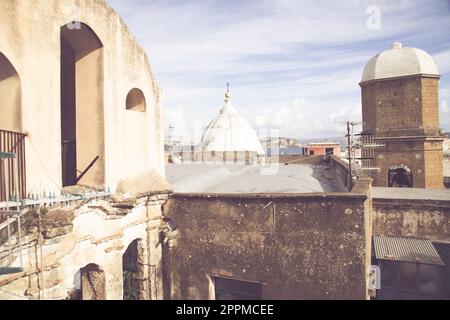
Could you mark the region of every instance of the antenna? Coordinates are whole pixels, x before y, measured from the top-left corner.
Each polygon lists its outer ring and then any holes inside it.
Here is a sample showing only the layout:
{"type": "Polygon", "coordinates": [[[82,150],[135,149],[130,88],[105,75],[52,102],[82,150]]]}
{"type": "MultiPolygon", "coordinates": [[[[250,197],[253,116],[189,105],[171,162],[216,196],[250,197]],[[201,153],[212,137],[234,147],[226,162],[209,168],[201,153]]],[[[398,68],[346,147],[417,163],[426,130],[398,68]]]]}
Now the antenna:
{"type": "Polygon", "coordinates": [[[352,187],[354,178],[373,178],[372,172],[379,171],[379,168],[372,165],[372,162],[375,158],[375,149],[385,147],[385,144],[377,142],[376,137],[371,134],[362,132],[358,134],[354,134],[354,126],[362,124],[358,122],[347,121],[347,155],[349,175],[349,186],[352,187]]]}

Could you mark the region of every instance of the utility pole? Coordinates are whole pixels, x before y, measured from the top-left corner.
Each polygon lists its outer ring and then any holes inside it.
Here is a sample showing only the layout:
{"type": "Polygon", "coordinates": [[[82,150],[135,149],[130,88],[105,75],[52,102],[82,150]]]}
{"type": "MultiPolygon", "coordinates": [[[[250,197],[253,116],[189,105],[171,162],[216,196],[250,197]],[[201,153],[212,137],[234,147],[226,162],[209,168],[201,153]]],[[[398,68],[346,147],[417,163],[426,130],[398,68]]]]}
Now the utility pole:
{"type": "Polygon", "coordinates": [[[352,159],[351,155],[352,151],[352,145],[351,132],[350,125],[351,125],[350,121],[347,121],[347,136],[346,134],[347,140],[347,154],[349,178],[349,181],[348,185],[350,190],[352,187],[353,182],[352,167],[352,159]]]}

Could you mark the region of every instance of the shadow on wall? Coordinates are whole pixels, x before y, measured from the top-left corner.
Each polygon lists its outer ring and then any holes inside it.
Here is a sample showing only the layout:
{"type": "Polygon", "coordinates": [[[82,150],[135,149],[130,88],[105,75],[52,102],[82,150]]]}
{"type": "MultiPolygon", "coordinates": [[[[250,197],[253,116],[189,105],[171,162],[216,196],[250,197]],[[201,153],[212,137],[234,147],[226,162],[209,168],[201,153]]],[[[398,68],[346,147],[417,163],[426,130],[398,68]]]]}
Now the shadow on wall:
{"type": "Polygon", "coordinates": [[[22,127],[21,124],[21,88],[19,75],[9,60],[0,51],[0,115],[1,113],[0,122],[0,129],[21,132],[22,127]]]}

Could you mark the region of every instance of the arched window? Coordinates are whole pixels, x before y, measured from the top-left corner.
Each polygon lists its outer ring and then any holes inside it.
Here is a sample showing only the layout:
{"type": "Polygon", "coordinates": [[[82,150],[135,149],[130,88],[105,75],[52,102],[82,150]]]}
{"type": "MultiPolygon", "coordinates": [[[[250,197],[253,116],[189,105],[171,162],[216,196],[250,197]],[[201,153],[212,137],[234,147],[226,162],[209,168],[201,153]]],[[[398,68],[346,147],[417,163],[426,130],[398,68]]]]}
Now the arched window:
{"type": "Polygon", "coordinates": [[[145,112],[146,110],[146,102],[144,94],[141,90],[137,88],[133,88],[128,94],[126,100],[126,109],[128,110],[141,112],[145,112]]]}
{"type": "Polygon", "coordinates": [[[388,186],[390,187],[407,188],[411,188],[413,187],[412,176],[411,170],[407,167],[403,165],[399,165],[401,166],[394,166],[389,169],[388,176],[388,186]]]}

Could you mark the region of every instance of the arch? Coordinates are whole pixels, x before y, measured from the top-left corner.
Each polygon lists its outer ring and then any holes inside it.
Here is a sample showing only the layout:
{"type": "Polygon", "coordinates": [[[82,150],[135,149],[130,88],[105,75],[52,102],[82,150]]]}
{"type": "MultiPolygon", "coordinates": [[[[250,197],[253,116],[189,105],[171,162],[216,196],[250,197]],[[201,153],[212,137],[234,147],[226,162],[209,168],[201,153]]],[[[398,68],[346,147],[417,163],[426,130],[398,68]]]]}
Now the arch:
{"type": "Polygon", "coordinates": [[[126,99],[126,109],[128,110],[141,112],[145,112],[146,110],[146,100],[143,91],[137,88],[134,88],[128,92],[126,99]]]}
{"type": "Polygon", "coordinates": [[[104,160],[104,95],[103,44],[93,30],[86,24],[78,22],[60,27],[61,53],[61,130],[62,152],[62,185],[67,186],[79,184],[103,188],[105,167],[104,160]],[[78,176],[76,172],[83,172],[87,167],[91,168],[82,176],[78,176]]]}
{"type": "Polygon", "coordinates": [[[1,113],[0,122],[0,129],[12,131],[21,132],[22,128],[21,117],[22,117],[21,110],[21,88],[20,79],[18,73],[8,58],[0,52],[0,115],[1,113]]]}
{"type": "Polygon", "coordinates": [[[136,239],[129,244],[122,257],[123,275],[123,300],[146,300],[148,297],[148,275],[145,271],[145,266],[146,260],[145,249],[146,247],[141,239],[136,239]]]}
{"type": "Polygon", "coordinates": [[[74,289],[69,294],[67,300],[106,300],[106,283],[105,272],[98,264],[91,263],[78,270],[74,277],[74,289]]]}
{"type": "Polygon", "coordinates": [[[389,187],[412,188],[413,186],[412,174],[411,169],[404,165],[394,165],[389,168],[388,173],[388,187],[389,187]]]}

